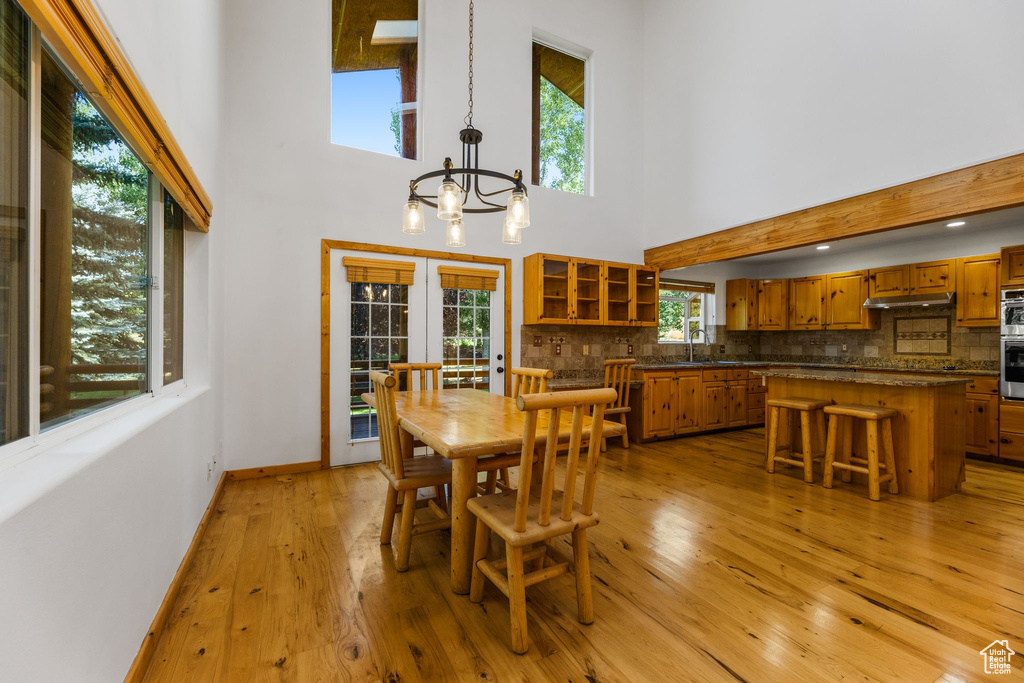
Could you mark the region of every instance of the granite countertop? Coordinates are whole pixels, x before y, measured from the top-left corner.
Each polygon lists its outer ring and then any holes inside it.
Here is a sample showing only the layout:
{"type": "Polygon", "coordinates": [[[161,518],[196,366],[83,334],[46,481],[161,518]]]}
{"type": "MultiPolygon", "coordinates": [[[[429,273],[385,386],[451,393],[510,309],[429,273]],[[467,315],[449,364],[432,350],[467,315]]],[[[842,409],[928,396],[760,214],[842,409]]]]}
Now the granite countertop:
{"type": "Polygon", "coordinates": [[[939,368],[828,363],[789,362],[778,360],[770,361],[702,362],[698,361],[693,364],[674,362],[637,364],[633,366],[635,372],[666,370],[679,370],[713,368],[781,366],[790,367],[840,370],[858,372],[870,372],[874,371],[885,372],[926,373],[949,375],[958,375],[980,377],[999,377],[999,370],[958,368],[950,370],[939,368]]]}
{"type": "Polygon", "coordinates": [[[934,387],[967,383],[968,378],[946,377],[931,377],[913,376],[905,374],[887,374],[859,371],[812,368],[796,368],[781,370],[755,370],[753,374],[760,376],[796,379],[805,379],[890,386],[919,387],[934,387]]]}
{"type": "MultiPolygon", "coordinates": [[[[600,388],[604,386],[604,381],[603,376],[583,376],[585,377],[555,378],[547,381],[547,388],[553,390],[582,389],[600,388]]],[[[631,388],[635,388],[644,386],[642,380],[637,379],[633,379],[630,384],[631,388]]]]}

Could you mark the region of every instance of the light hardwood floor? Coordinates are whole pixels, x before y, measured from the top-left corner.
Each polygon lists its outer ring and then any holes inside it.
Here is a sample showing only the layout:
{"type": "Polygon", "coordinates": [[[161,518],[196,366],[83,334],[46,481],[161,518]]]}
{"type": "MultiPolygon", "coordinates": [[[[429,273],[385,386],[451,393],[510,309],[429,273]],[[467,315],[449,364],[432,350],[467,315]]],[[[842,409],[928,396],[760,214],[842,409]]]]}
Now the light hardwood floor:
{"type": "MultiPolygon", "coordinates": [[[[885,495],[878,504],[868,501],[863,487],[839,484],[832,490],[804,483],[797,467],[770,476],[763,471],[763,428],[619,448],[611,444],[601,462],[596,507],[603,521],[590,532],[596,622],[578,625],[573,577],[566,576],[528,589],[530,651],[520,657],[509,651],[508,600],[489,585],[481,606],[449,591],[448,532],[414,538],[410,571],[397,574],[391,548],[378,545],[385,483],[374,465],[228,483],[148,673],[148,681],[530,680],[535,681],[641,681],[984,680],[980,648],[999,638],[1024,654],[1024,471],[969,460],[965,492],[931,504],[885,495]]],[[[1013,680],[1022,674],[1020,654],[1014,658],[1013,680]]]]}

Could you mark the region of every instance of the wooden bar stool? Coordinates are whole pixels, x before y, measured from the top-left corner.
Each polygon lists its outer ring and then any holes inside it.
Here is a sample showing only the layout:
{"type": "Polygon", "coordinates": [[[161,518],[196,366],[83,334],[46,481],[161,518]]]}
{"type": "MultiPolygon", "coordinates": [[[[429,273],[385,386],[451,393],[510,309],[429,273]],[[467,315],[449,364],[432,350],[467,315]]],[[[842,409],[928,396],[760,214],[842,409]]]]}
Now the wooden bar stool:
{"type": "Polygon", "coordinates": [[[829,416],[827,444],[823,480],[823,486],[831,489],[835,469],[841,469],[843,482],[851,482],[851,471],[868,475],[869,499],[876,501],[880,500],[880,484],[887,481],[889,494],[898,494],[898,489],[891,422],[891,418],[897,414],[896,410],[890,408],[854,405],[828,405],[824,410],[829,416]],[[867,458],[852,456],[852,428],[854,419],[864,420],[866,428],[867,458]],[[842,425],[842,448],[839,447],[839,431],[842,425]],[[884,452],[884,465],[879,462],[879,452],[884,452]],[[840,451],[841,461],[836,461],[836,450],[840,451]],[[879,423],[881,423],[881,443],[879,437],[879,423]],[[879,469],[884,469],[886,473],[880,476],[879,469]]]}
{"type": "Polygon", "coordinates": [[[825,418],[822,409],[828,405],[827,401],[822,400],[798,398],[779,398],[766,401],[769,411],[769,430],[766,468],[768,473],[774,473],[777,462],[803,467],[805,483],[813,483],[813,460],[825,458],[825,418]],[[793,412],[799,412],[802,437],[801,452],[796,452],[793,448],[792,439],[791,416],[793,412]],[[781,421],[784,425],[782,433],[786,440],[780,443],[779,425],[781,421]],[[814,427],[816,439],[812,436],[811,418],[813,413],[814,419],[814,427]],[[819,449],[815,452],[815,440],[819,449]]]}

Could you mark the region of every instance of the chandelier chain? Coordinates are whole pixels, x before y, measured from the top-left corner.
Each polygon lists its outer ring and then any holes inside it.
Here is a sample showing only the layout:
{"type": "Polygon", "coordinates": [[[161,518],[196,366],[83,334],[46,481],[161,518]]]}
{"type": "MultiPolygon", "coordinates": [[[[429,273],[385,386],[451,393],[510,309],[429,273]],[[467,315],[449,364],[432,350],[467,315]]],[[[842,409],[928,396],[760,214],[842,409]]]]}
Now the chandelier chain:
{"type": "Polygon", "coordinates": [[[469,5],[469,47],[468,70],[468,93],[469,97],[468,102],[469,108],[468,115],[463,119],[468,128],[472,128],[473,110],[473,39],[474,17],[474,1],[470,0],[469,5]]]}

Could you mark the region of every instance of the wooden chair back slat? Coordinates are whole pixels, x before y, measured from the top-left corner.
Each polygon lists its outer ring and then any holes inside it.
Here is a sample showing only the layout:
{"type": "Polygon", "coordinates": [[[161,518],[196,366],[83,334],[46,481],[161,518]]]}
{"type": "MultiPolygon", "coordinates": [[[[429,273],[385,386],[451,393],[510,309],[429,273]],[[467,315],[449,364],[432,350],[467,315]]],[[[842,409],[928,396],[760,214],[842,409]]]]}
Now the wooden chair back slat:
{"type": "Polygon", "coordinates": [[[591,434],[585,471],[582,509],[585,515],[592,514],[597,462],[599,455],[605,407],[616,400],[616,392],[610,388],[586,390],[521,394],[517,397],[517,405],[526,415],[524,429],[523,448],[520,465],[520,479],[514,519],[514,531],[525,531],[527,522],[538,414],[546,410],[548,423],[537,523],[543,526],[549,526],[553,495],[556,490],[555,467],[562,409],[573,408],[573,415],[566,466],[566,475],[562,488],[563,500],[559,516],[567,521],[571,516],[581,447],[584,413],[588,407],[592,415],[591,434]]]}
{"type": "Polygon", "coordinates": [[[523,394],[528,394],[541,393],[547,391],[547,380],[553,377],[553,373],[551,369],[528,368],[519,367],[510,369],[513,379],[512,399],[514,399],[523,394]]]}
{"type": "Polygon", "coordinates": [[[382,461],[396,479],[404,478],[404,473],[395,396],[395,388],[398,382],[397,377],[382,372],[372,371],[370,376],[373,392],[376,396],[378,430],[382,461]]]}
{"type": "Polygon", "coordinates": [[[625,408],[629,406],[629,389],[631,381],[632,366],[636,361],[630,357],[625,359],[609,359],[604,362],[605,370],[604,387],[615,389],[618,394],[616,401],[609,407],[614,408],[625,408]]]}
{"type": "Polygon", "coordinates": [[[413,384],[414,373],[418,374],[419,381],[418,390],[436,390],[440,389],[438,373],[442,366],[440,363],[390,363],[389,368],[399,381],[398,389],[402,390],[403,385],[402,380],[404,376],[404,390],[412,391],[418,389],[413,384]],[[427,382],[428,372],[430,377],[430,383],[427,382]]]}

